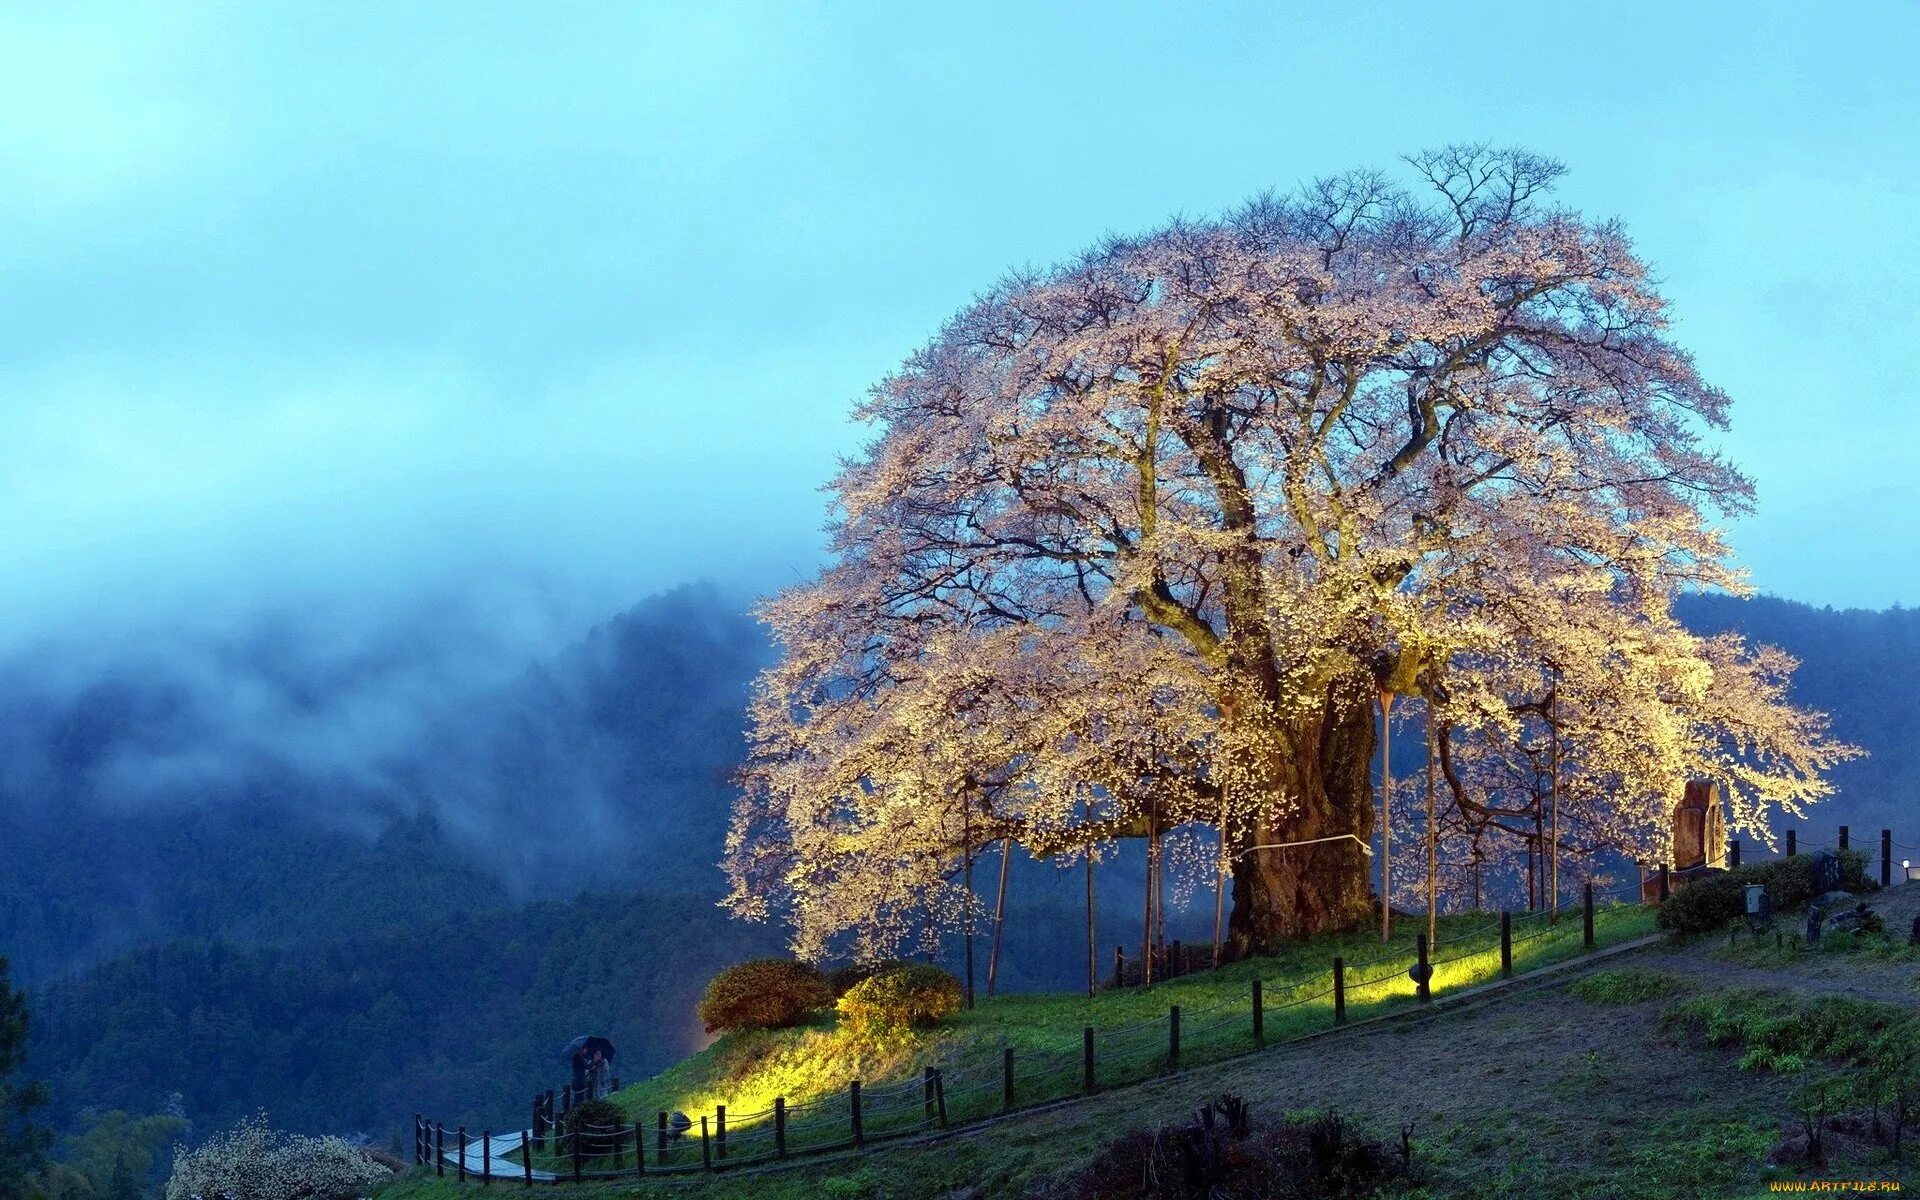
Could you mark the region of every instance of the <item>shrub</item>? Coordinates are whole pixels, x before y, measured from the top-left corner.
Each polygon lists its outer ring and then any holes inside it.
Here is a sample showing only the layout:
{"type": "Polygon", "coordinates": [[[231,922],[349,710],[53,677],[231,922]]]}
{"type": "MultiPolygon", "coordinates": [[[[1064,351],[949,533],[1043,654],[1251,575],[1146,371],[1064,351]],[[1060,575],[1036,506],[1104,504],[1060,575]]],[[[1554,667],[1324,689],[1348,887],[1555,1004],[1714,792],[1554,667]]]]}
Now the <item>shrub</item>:
{"type": "Polygon", "coordinates": [[[733,1030],[785,1028],[802,1023],[809,1014],[833,1002],[824,975],[811,964],[780,958],[753,959],[725,969],[711,981],[697,1009],[707,1033],[733,1030]]]}
{"type": "MultiPolygon", "coordinates": [[[[1657,920],[1660,928],[1683,934],[1707,933],[1720,928],[1745,912],[1744,887],[1758,883],[1768,888],[1775,911],[1782,912],[1802,906],[1813,898],[1811,860],[1807,854],[1789,858],[1747,865],[1693,881],[1673,891],[1660,906],[1657,920]]],[[[1849,849],[1839,853],[1842,888],[1852,891],[1867,891],[1866,855],[1849,849]]]]}
{"type": "Polygon", "coordinates": [[[590,1157],[609,1156],[617,1152],[616,1130],[631,1124],[624,1109],[609,1099],[588,1099],[575,1106],[566,1115],[565,1132],[578,1140],[582,1155],[590,1157]]]}
{"type": "Polygon", "coordinates": [[[859,984],[877,975],[915,965],[910,960],[882,959],[863,963],[855,963],[839,966],[828,972],[826,977],[833,999],[837,1001],[859,984]]]}
{"type": "Polygon", "coordinates": [[[951,974],[933,965],[905,964],[864,979],[840,998],[837,1005],[843,1027],[858,1037],[871,1038],[896,1033],[912,1027],[932,1024],[960,1009],[964,995],[959,981],[951,974]]]}
{"type": "Polygon", "coordinates": [[[393,1175],[391,1171],[368,1159],[360,1150],[338,1137],[304,1137],[273,1131],[263,1114],[244,1121],[195,1149],[178,1151],[165,1193],[167,1200],[189,1200],[193,1197],[223,1196],[233,1200],[344,1200],[369,1195],[393,1175]]]}

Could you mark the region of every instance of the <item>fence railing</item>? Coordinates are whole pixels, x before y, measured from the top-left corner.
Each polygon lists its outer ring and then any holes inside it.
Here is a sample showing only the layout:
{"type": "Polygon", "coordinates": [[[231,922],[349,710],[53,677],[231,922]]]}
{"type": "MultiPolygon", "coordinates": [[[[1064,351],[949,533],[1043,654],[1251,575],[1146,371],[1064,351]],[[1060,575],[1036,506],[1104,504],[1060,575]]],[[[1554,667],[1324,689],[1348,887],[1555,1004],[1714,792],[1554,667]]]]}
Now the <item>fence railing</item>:
{"type": "Polygon", "coordinates": [[[696,1119],[660,1112],[652,1124],[598,1126],[562,1121],[497,1137],[487,1130],[478,1137],[415,1117],[415,1161],[478,1183],[595,1180],[719,1170],[852,1149],[935,1130],[959,1127],[1137,1082],[1194,1065],[1216,1062],[1348,1023],[1360,1016],[1384,1015],[1515,971],[1516,957],[1536,967],[1643,935],[1652,929],[1651,910],[1623,898],[1635,885],[1597,894],[1589,883],[1576,910],[1500,914],[1462,935],[1453,934],[1438,958],[1420,933],[1411,954],[1399,947],[1359,961],[1334,958],[1328,968],[1275,979],[1251,978],[1245,993],[1196,1008],[1170,1005],[1166,1015],[1119,1027],[1082,1026],[1077,1046],[1066,1036],[1047,1049],[979,1045],[927,1067],[922,1076],[873,1088],[855,1080],[844,1091],[744,1114],[720,1106],[696,1119]]]}

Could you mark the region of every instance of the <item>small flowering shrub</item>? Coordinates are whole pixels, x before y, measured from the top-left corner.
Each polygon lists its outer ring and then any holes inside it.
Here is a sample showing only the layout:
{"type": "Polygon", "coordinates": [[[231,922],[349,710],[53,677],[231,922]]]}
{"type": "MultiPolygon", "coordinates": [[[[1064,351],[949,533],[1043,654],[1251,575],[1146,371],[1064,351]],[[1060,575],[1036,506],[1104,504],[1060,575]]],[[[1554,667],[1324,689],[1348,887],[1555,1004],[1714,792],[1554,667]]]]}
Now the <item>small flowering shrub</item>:
{"type": "Polygon", "coordinates": [[[963,998],[962,986],[953,975],[933,965],[905,964],[869,977],[852,988],[837,1003],[842,1028],[857,1038],[879,1041],[917,1026],[931,1025],[960,1009],[963,998]]]}
{"type": "Polygon", "coordinates": [[[392,1171],[368,1159],[360,1150],[339,1137],[307,1137],[273,1131],[263,1114],[248,1119],[197,1148],[178,1150],[166,1190],[166,1200],[353,1200],[368,1195],[391,1177],[392,1171]]]}
{"type": "Polygon", "coordinates": [[[833,1001],[824,975],[812,964],[781,958],[758,958],[727,968],[711,981],[698,1007],[698,1014],[707,1032],[723,1032],[732,1030],[785,1028],[802,1023],[811,1013],[829,1005],[833,1001]]]}

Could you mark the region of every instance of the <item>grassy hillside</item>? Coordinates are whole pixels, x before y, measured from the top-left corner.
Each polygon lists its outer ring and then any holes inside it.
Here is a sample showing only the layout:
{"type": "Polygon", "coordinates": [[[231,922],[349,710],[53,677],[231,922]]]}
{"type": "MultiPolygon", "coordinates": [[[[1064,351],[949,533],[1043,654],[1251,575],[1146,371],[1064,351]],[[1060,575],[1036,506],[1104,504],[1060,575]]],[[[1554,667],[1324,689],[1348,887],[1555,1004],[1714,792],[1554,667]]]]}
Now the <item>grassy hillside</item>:
{"type": "MultiPolygon", "coordinates": [[[[773,1153],[770,1109],[776,1095],[789,1101],[788,1147],[796,1153],[843,1144],[851,1135],[846,1085],[862,1080],[865,1136],[876,1141],[925,1127],[923,1069],[940,1068],[950,1123],[959,1124],[1002,1111],[1002,1048],[1015,1052],[1016,1106],[1030,1107],[1081,1094],[1082,1027],[1094,1027],[1097,1083],[1102,1092],[1162,1075],[1169,1067],[1169,1009],[1181,1008],[1181,1069],[1223,1062],[1255,1050],[1251,1018],[1252,982],[1262,980],[1265,1042],[1272,1045],[1333,1027],[1331,961],[1344,958],[1348,1023],[1418,1007],[1408,969],[1414,961],[1413,937],[1425,923],[1406,919],[1389,946],[1370,933],[1323,937],[1291,947],[1282,955],[1259,958],[1149,987],[1079,995],[1016,995],[987,999],[937,1029],[882,1044],[864,1043],[838,1027],[829,1013],[807,1028],[730,1034],[669,1070],[625,1089],[615,1099],[641,1124],[651,1130],[660,1111],[687,1113],[697,1136],[672,1143],[669,1166],[699,1163],[698,1122],[728,1108],[730,1162],[737,1164],[773,1153]]],[[[1441,996],[1499,977],[1498,916],[1471,912],[1441,922],[1432,987],[1441,996]]],[[[1518,973],[1583,955],[1581,923],[1576,909],[1551,925],[1544,915],[1519,918],[1514,927],[1514,966],[1518,973]]],[[[1596,940],[1602,948],[1636,940],[1652,930],[1652,913],[1636,906],[1602,907],[1596,922],[1596,940]]],[[[435,1114],[450,1127],[480,1124],[455,1115],[435,1114]]]]}
{"type": "MultiPolygon", "coordinates": [[[[1335,1031],[1319,988],[1282,986],[1337,952],[1355,961],[1382,948],[1365,937],[1322,939],[1288,953],[1147,989],[1082,997],[1009,997],[986,1002],[935,1035],[860,1062],[875,1090],[906,1081],[904,1109],[917,1119],[922,1098],[912,1072],[927,1062],[961,1067],[981,1049],[1012,1045],[1020,1061],[1071,1050],[1076,1073],[1079,1025],[1094,1024],[1106,1056],[1098,1095],[1037,1107],[950,1137],[914,1137],[784,1168],[555,1188],[563,1195],[785,1200],[807,1197],[1026,1197],[1049,1200],[1125,1194],[1087,1183],[1112,1168],[1115,1142],[1131,1131],[1191,1120],[1194,1109],[1225,1090],[1246,1096],[1263,1128],[1332,1108],[1391,1146],[1405,1129],[1418,1169],[1384,1196],[1486,1198],[1531,1194],[1615,1200],[1765,1195],[1773,1182],[1867,1181],[1882,1189],[1920,1184],[1920,1124],[1910,1126],[1904,1160],[1894,1161],[1885,1142],[1890,1120],[1869,1089],[1889,1053],[1920,1053],[1920,954],[1893,937],[1831,938],[1811,951],[1791,938],[1644,944],[1651,913],[1626,907],[1600,917],[1600,941],[1642,947],[1593,965],[1582,955],[1577,918],[1543,935],[1516,928],[1516,982],[1447,1002],[1445,993],[1497,973],[1497,958],[1479,949],[1470,916],[1446,923],[1441,938],[1440,1002],[1428,1010],[1411,1000],[1402,941],[1355,976],[1348,1027],[1335,1031]],[[1251,1054],[1244,1001],[1254,977],[1268,978],[1268,1048],[1251,1054]],[[1193,1017],[1179,1072],[1167,1073],[1165,1011],[1176,1002],[1193,1017]],[[1826,1089],[1824,1163],[1804,1162],[1808,1094],[1826,1089]],[[1549,962],[1559,966],[1533,981],[1524,973],[1549,962]]],[[[827,1021],[808,1029],[729,1038],[619,1097],[634,1112],[751,1104],[774,1088],[833,1095],[853,1048],[827,1021]]],[[[389,1187],[379,1200],[447,1200],[472,1193],[416,1170],[389,1187]]],[[[1888,926],[1903,932],[1920,906],[1920,884],[1874,897],[1888,926]]],[[[736,1163],[754,1147],[749,1133],[735,1141],[736,1163]]],[[[676,1161],[698,1162],[683,1146],[676,1161]]]]}

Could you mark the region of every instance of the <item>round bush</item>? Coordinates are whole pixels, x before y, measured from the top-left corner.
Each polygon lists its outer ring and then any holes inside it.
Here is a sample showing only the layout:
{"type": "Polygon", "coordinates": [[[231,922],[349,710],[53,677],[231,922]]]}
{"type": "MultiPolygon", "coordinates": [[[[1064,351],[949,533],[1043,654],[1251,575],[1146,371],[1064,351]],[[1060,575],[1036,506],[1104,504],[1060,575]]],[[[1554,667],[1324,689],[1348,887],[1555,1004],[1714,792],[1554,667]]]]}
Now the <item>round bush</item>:
{"type": "Polygon", "coordinates": [[[960,1009],[963,998],[962,986],[953,975],[937,967],[923,964],[907,964],[873,975],[855,986],[837,1001],[842,1027],[861,1037],[875,1037],[899,1032],[912,1027],[932,1024],[960,1009]]]}
{"type": "Polygon", "coordinates": [[[879,974],[915,966],[910,960],[881,959],[869,962],[849,964],[837,967],[828,972],[826,978],[834,1000],[838,1000],[859,984],[879,974]]]}
{"type": "Polygon", "coordinates": [[[600,1098],[581,1101],[566,1114],[565,1132],[577,1140],[581,1154],[587,1157],[610,1156],[616,1152],[616,1131],[631,1123],[624,1110],[616,1103],[608,1099],[600,1098]]]}
{"type": "Polygon", "coordinates": [[[802,1023],[810,1013],[830,1005],[833,998],[822,973],[810,964],[787,959],[765,958],[750,960],[725,969],[711,981],[698,1007],[698,1014],[707,1032],[788,1027],[802,1023]]]}

